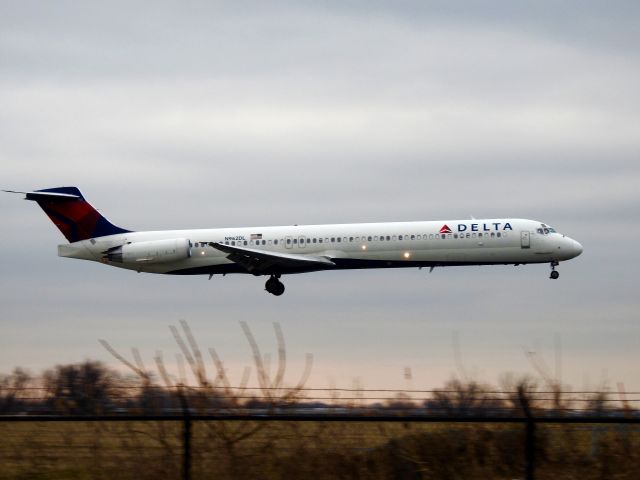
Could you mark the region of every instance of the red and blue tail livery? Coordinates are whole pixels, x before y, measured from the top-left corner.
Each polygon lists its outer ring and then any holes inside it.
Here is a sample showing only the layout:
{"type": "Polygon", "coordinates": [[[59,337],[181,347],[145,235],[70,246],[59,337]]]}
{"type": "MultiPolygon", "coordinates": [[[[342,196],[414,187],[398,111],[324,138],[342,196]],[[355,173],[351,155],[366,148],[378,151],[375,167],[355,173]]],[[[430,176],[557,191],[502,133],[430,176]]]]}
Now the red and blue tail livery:
{"type": "Polygon", "coordinates": [[[26,192],[26,199],[36,201],[69,242],[73,243],[83,240],[130,232],[128,230],[115,226],[87,202],[78,188],[74,187],[57,187],[30,192],[26,192]]]}
{"type": "Polygon", "coordinates": [[[552,280],[558,278],[557,264],[582,254],[581,244],[547,225],[535,220],[512,218],[432,221],[216,228],[153,231],[130,231],[113,225],[90,205],[76,187],[57,187],[23,193],[27,199],[37,202],[70,243],[58,246],[58,256],[94,261],[139,272],[180,275],[203,274],[207,275],[241,273],[268,277],[264,290],[278,297],[285,289],[281,276],[324,270],[383,268],[429,268],[431,272],[436,267],[509,264],[550,263],[552,280]]]}

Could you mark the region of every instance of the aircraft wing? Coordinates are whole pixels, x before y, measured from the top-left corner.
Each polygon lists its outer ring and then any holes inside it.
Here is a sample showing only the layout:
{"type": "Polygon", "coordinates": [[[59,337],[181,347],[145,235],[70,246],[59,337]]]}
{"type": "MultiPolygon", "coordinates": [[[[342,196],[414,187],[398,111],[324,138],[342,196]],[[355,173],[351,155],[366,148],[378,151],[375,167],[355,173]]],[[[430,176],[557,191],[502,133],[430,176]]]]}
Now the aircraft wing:
{"type": "Polygon", "coordinates": [[[227,254],[228,259],[242,266],[249,272],[257,275],[262,274],[301,270],[323,269],[329,267],[335,266],[335,263],[328,258],[323,256],[308,255],[302,254],[290,254],[231,246],[209,241],[209,245],[227,254]]]}

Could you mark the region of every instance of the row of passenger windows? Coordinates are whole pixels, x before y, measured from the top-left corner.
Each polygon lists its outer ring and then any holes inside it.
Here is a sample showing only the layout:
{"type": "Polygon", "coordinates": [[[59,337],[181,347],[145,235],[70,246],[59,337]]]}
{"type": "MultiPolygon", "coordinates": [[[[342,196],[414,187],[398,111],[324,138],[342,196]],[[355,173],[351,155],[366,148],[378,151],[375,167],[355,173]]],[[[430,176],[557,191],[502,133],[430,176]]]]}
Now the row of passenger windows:
{"type": "MultiPolygon", "coordinates": [[[[457,239],[472,238],[483,238],[483,233],[456,233],[452,234],[396,235],[391,236],[389,235],[354,237],[335,237],[325,238],[325,243],[350,243],[354,242],[390,241],[440,239],[453,238],[457,239]]],[[[297,244],[298,242],[307,244],[314,243],[324,243],[322,238],[292,238],[286,240],[287,244],[297,244]]],[[[492,232],[490,234],[485,232],[484,237],[495,237],[502,238],[503,232],[492,232]]]]}
{"type": "MultiPolygon", "coordinates": [[[[506,233],[499,232],[481,233],[483,232],[474,233],[425,234],[399,235],[361,236],[340,237],[310,238],[305,237],[284,239],[264,240],[224,241],[223,244],[234,246],[238,245],[251,246],[258,245],[278,245],[284,243],[288,245],[313,244],[334,243],[359,243],[363,242],[386,241],[428,240],[447,239],[496,238],[506,237],[506,233]]],[[[205,242],[195,242],[194,247],[204,247],[209,244],[205,242]]]]}

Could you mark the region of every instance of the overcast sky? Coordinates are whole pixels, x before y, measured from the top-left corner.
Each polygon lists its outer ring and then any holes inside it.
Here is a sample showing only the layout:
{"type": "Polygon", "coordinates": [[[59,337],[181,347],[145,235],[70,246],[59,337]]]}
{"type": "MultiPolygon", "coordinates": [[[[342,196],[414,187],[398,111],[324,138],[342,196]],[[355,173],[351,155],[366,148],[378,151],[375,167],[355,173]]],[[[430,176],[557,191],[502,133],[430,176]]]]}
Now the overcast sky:
{"type": "Polygon", "coordinates": [[[109,268],[96,263],[57,258],[55,246],[65,240],[36,205],[5,193],[0,199],[0,373],[21,365],[35,372],[52,365],[92,358],[118,365],[97,343],[103,337],[122,352],[137,346],[148,364],[159,349],[170,362],[178,351],[167,326],[186,318],[202,347],[216,347],[236,384],[252,357],[238,322],[247,321],[265,352],[275,353],[273,321],[281,323],[288,343],[288,383],[298,380],[306,351],[315,355],[312,385],[349,387],[356,380],[367,388],[438,388],[450,377],[464,375],[496,385],[503,373],[535,374],[524,352],[536,350],[553,369],[560,344],[562,380],[576,388],[615,387],[620,380],[628,390],[640,390],[640,300],[638,288],[640,197],[640,4],[636,2],[381,2],[67,2],[1,1],[0,6],[0,187],[18,191],[75,184],[113,223],[133,230],[178,228],[510,217],[540,219],[584,244],[583,256],[560,266],[560,280],[548,280],[549,265],[475,267],[422,270],[326,272],[286,277],[287,293],[278,299],[263,291],[264,278],[240,275],[222,278],[157,276],[109,268]],[[457,334],[461,355],[456,361],[452,340],[457,334]],[[413,370],[411,385],[402,377],[405,366],[413,370]]]}

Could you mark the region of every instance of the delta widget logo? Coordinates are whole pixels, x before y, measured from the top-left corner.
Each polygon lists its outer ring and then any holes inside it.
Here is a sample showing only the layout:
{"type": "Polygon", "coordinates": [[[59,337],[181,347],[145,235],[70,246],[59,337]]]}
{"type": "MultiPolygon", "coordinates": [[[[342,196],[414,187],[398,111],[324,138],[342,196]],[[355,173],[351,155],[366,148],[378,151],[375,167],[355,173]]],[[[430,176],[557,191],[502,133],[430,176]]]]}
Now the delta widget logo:
{"type": "MultiPolygon", "coordinates": [[[[465,232],[469,231],[474,232],[479,232],[502,231],[513,230],[513,228],[509,222],[501,223],[503,222],[494,222],[492,223],[483,223],[461,224],[457,224],[457,232],[465,232]]],[[[444,224],[439,231],[440,234],[449,234],[453,233],[452,229],[446,224],[444,224]]]]}

